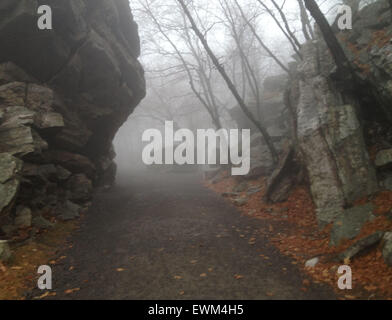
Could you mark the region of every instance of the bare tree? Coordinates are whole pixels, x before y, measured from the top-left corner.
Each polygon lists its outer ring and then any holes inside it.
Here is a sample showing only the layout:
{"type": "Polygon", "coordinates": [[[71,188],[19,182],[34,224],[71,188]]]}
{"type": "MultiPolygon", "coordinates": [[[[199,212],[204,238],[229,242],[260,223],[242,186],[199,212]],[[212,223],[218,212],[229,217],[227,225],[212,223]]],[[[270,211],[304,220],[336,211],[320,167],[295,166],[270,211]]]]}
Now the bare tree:
{"type": "MultiPolygon", "coordinates": [[[[230,30],[232,36],[237,47],[242,67],[242,71],[249,85],[256,103],[258,121],[262,122],[262,118],[260,112],[262,102],[260,97],[261,92],[259,84],[261,81],[258,77],[255,70],[255,66],[252,67],[249,56],[245,50],[245,46],[243,42],[243,35],[248,30],[244,29],[240,32],[237,28],[236,23],[239,19],[235,15],[232,8],[231,9],[228,3],[228,0],[220,0],[220,3],[223,10],[224,15],[228,23],[230,30]]],[[[245,99],[243,94],[243,99],[245,99]]]]}
{"type": "MultiPolygon", "coordinates": [[[[218,111],[213,103],[211,103],[210,97],[206,87],[204,87],[204,93],[205,99],[197,88],[192,71],[192,68],[185,58],[184,55],[175,43],[169,36],[155,16],[150,6],[148,1],[143,2],[139,0],[139,2],[144,9],[146,13],[151,19],[155,25],[158,30],[171,46],[173,49],[177,57],[180,61],[188,77],[190,87],[192,91],[210,115],[212,120],[214,124],[218,129],[222,127],[218,111]]],[[[199,75],[203,72],[202,68],[198,67],[199,75]]],[[[205,74],[201,76],[205,79],[205,74]]]]}
{"type": "Polygon", "coordinates": [[[187,6],[184,2],[184,0],[177,0],[179,4],[183,10],[189,21],[193,30],[197,36],[200,40],[203,46],[210,57],[213,63],[223,78],[227,85],[229,89],[237,101],[242,110],[245,114],[258,129],[261,133],[271,153],[275,165],[278,161],[278,154],[269,135],[267,131],[255,118],[238,92],[236,88],[230,78],[214,53],[210,47],[205,37],[200,30],[197,25],[192,15],[187,6]]]}
{"type": "Polygon", "coordinates": [[[186,17],[181,10],[183,24],[182,35],[191,52],[192,56],[196,62],[197,66],[197,73],[199,77],[201,86],[208,108],[213,115],[212,116],[215,120],[218,129],[222,127],[220,120],[220,115],[219,111],[221,108],[218,103],[218,99],[215,94],[213,87],[212,81],[213,73],[214,68],[213,67],[211,61],[208,56],[204,58],[200,47],[198,41],[193,41],[187,24],[186,17]]]}
{"type": "Polygon", "coordinates": [[[242,17],[249,27],[251,31],[255,36],[259,43],[271,58],[287,73],[289,73],[289,70],[285,65],[272,51],[264,42],[260,37],[257,32],[256,30],[250,21],[246,16],[243,10],[240,5],[239,6],[238,0],[234,0],[234,2],[238,8],[240,12],[242,17]]]}
{"type": "Polygon", "coordinates": [[[330,50],[336,64],[340,77],[347,80],[352,81],[356,78],[352,69],[351,64],[338,40],[335,35],[326,18],[320,9],[316,1],[314,0],[304,0],[306,7],[309,11],[315,20],[330,50]]]}
{"type": "Polygon", "coordinates": [[[284,24],[284,27],[275,15],[273,11],[263,2],[265,1],[257,0],[264,8],[267,12],[273,19],[278,27],[282,32],[286,38],[287,38],[296,54],[301,58],[302,58],[302,56],[300,52],[301,45],[294,33],[292,32],[286,17],[282,10],[274,0],[271,0],[272,3],[277,10],[284,24]]]}
{"type": "Polygon", "coordinates": [[[312,27],[310,22],[309,17],[304,4],[303,1],[304,0],[297,0],[299,5],[300,10],[301,20],[302,31],[305,38],[308,41],[312,39],[314,39],[314,35],[312,27]]]}

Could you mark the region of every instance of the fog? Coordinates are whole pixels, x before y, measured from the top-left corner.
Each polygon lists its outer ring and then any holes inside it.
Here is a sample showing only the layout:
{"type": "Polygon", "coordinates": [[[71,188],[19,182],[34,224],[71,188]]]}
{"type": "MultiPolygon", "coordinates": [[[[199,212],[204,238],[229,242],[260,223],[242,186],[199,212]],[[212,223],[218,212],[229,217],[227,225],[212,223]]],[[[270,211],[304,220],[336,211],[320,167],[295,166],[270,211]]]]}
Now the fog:
{"type": "MultiPolygon", "coordinates": [[[[131,0],[130,4],[135,18],[139,26],[142,51],[140,59],[144,67],[147,84],[147,96],[137,108],[118,132],[114,144],[117,155],[118,174],[146,169],[142,161],[142,134],[146,129],[155,128],[163,130],[164,121],[173,121],[177,128],[187,128],[193,131],[205,128],[217,128],[217,123],[223,128],[237,128],[237,123],[230,113],[238,104],[190,26],[188,19],[176,1],[152,0],[131,0]],[[215,122],[211,116],[211,112],[216,115],[215,122]]],[[[303,44],[306,36],[303,31],[300,8],[298,1],[275,1],[281,10],[280,13],[271,1],[247,0],[216,0],[212,1],[194,0],[188,6],[198,26],[243,99],[248,105],[257,104],[256,109],[262,109],[262,100],[263,82],[268,77],[285,73],[277,61],[284,66],[297,59],[295,40],[303,44]],[[287,37],[288,30],[293,35],[287,37]]],[[[319,1],[320,6],[331,22],[335,19],[338,1],[319,1]]],[[[308,33],[314,32],[314,22],[309,15],[308,33]]],[[[260,117],[264,110],[254,112],[260,117]]]]}

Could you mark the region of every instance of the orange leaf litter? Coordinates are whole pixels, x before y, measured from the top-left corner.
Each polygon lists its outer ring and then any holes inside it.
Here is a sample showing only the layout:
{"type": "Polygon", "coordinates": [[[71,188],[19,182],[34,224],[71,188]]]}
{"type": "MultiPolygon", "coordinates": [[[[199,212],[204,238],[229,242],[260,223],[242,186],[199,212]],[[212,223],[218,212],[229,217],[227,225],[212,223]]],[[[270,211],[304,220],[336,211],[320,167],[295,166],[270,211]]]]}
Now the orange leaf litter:
{"type": "MultiPolygon", "coordinates": [[[[333,261],[332,257],[346,249],[356,241],[377,231],[392,231],[392,221],[385,216],[392,208],[392,192],[388,191],[380,192],[371,200],[375,207],[376,219],[366,224],[359,235],[355,239],[345,242],[338,247],[329,247],[329,233],[331,229],[331,225],[320,231],[316,220],[315,209],[309,190],[305,185],[299,185],[291,193],[286,203],[269,204],[262,200],[265,192],[266,178],[249,181],[249,186],[262,186],[262,190],[252,195],[240,194],[240,196],[247,196],[248,202],[243,206],[238,208],[243,214],[247,215],[252,211],[252,217],[270,222],[261,230],[268,238],[283,254],[291,257],[299,268],[313,278],[314,283],[328,283],[342,299],[351,299],[355,298],[364,299],[373,298],[392,299],[392,267],[388,267],[384,261],[380,246],[366,254],[355,258],[349,263],[353,273],[353,291],[342,291],[338,289],[337,284],[338,277],[337,268],[344,263],[333,261]],[[315,257],[320,257],[320,261],[315,268],[309,269],[304,266],[306,261],[315,257]],[[278,216],[273,216],[269,212],[282,212],[289,217],[285,219],[278,216]]],[[[215,184],[205,182],[206,186],[218,193],[232,192],[234,186],[240,182],[234,178],[225,173],[221,174],[224,178],[215,184]]],[[[371,201],[366,199],[360,199],[354,205],[358,205],[371,201]]],[[[226,201],[231,201],[229,197],[226,201]]]]}

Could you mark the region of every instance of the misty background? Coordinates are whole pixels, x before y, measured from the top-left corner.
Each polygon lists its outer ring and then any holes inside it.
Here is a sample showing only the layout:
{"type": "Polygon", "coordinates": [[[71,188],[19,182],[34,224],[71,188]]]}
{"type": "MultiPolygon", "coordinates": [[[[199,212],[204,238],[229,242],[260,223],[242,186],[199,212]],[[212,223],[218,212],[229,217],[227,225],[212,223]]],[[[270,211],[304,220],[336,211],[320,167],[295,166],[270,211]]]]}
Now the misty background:
{"type": "MultiPolygon", "coordinates": [[[[239,106],[191,28],[187,19],[176,1],[168,0],[131,0],[130,3],[135,20],[138,24],[142,47],[141,61],[145,69],[147,85],[147,96],[117,133],[114,143],[119,176],[126,172],[138,171],[146,168],[142,161],[142,150],[146,143],[142,143],[142,134],[146,129],[157,128],[164,134],[164,120],[175,122],[175,128],[188,128],[194,132],[198,129],[213,128],[237,128],[238,125],[232,111],[239,106]]],[[[289,29],[300,44],[306,41],[302,26],[300,1],[270,0],[265,1],[255,0],[191,0],[188,5],[200,29],[244,100],[252,109],[255,116],[262,124],[263,111],[263,85],[266,78],[286,73],[276,60],[287,66],[296,59],[295,43],[291,43],[281,27],[288,25],[289,29]],[[276,59],[272,58],[260,41],[269,49],[276,59]]],[[[336,19],[338,7],[343,1],[329,0],[317,2],[332,24],[336,19]]],[[[308,18],[311,27],[308,32],[316,32],[314,22],[309,14],[308,18]]],[[[357,0],[345,0],[344,4],[359,5],[357,0]]],[[[361,1],[359,6],[364,6],[375,1],[361,1]]]]}

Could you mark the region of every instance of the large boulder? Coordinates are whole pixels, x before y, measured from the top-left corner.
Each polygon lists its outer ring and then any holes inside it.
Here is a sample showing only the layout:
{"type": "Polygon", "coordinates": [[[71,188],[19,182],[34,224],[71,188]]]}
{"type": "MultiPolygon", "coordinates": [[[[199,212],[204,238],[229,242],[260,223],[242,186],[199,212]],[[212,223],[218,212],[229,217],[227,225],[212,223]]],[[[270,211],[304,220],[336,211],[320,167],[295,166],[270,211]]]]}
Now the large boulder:
{"type": "Polygon", "coordinates": [[[96,173],[96,167],[92,161],[87,157],[80,154],[77,154],[65,151],[57,150],[52,150],[45,153],[45,154],[49,161],[54,164],[59,165],[69,171],[75,174],[84,173],[90,178],[94,178],[96,173]]]}
{"type": "Polygon", "coordinates": [[[390,40],[392,36],[392,30],[390,8],[390,1],[386,0],[379,0],[361,10],[357,18],[354,22],[353,29],[349,32],[344,32],[340,34],[344,50],[350,59],[361,74],[361,76],[367,80],[368,84],[377,96],[377,101],[367,104],[368,114],[378,114],[382,122],[386,120],[392,121],[392,111],[390,106],[392,99],[392,43],[390,40]]]}
{"type": "Polygon", "coordinates": [[[36,151],[40,151],[41,140],[36,132],[31,127],[34,121],[34,112],[22,106],[14,105],[14,106],[3,108],[4,115],[0,127],[0,150],[3,152],[7,152],[13,155],[22,156],[32,153],[36,151]]]}
{"type": "MultiPolygon", "coordinates": [[[[288,81],[288,76],[285,74],[265,78],[263,85],[263,89],[261,95],[261,102],[259,106],[253,99],[246,101],[248,107],[255,119],[261,119],[264,126],[271,137],[278,150],[281,146],[280,142],[284,139],[288,137],[290,132],[289,117],[284,99],[284,90],[288,81]]],[[[257,127],[254,124],[245,114],[240,107],[231,108],[229,112],[232,118],[237,124],[240,129],[250,129],[252,137],[251,147],[261,146],[265,143],[257,127]]],[[[263,167],[268,167],[265,163],[263,167]]]]}
{"type": "MultiPolygon", "coordinates": [[[[145,95],[145,82],[143,70],[138,60],[140,53],[140,43],[137,26],[133,19],[128,0],[48,0],[45,4],[51,7],[53,15],[53,30],[38,30],[37,25],[37,10],[42,1],[24,1],[2,0],[0,6],[0,16],[5,18],[0,21],[0,153],[0,224],[11,224],[10,214],[15,204],[33,209],[32,215],[48,207],[48,212],[68,199],[81,202],[91,198],[93,185],[113,183],[116,170],[112,141],[117,131],[145,95]]],[[[27,214],[16,218],[25,227],[32,222],[27,214]]]]}
{"type": "Polygon", "coordinates": [[[30,208],[19,206],[16,210],[16,215],[14,223],[16,227],[21,228],[27,228],[31,227],[32,223],[32,213],[30,208]]]}
{"type": "Polygon", "coordinates": [[[338,246],[343,240],[347,240],[354,239],[360,232],[364,224],[374,218],[373,211],[373,205],[371,204],[355,207],[346,210],[339,214],[333,225],[331,233],[330,241],[330,245],[334,246],[338,246]]]}
{"type": "Polygon", "coordinates": [[[302,49],[304,60],[298,67],[300,94],[297,110],[298,115],[297,124],[297,130],[298,140],[303,160],[307,170],[312,194],[316,206],[318,222],[322,226],[333,221],[344,206],[351,205],[357,199],[375,192],[378,187],[375,170],[370,161],[365,142],[362,127],[358,119],[356,107],[350,104],[342,104],[339,99],[340,95],[339,91],[329,79],[329,73],[332,68],[333,63],[328,55],[319,56],[318,52],[323,52],[324,44],[320,42],[307,42],[302,49]]]}
{"type": "Polygon", "coordinates": [[[39,229],[43,230],[52,229],[54,226],[55,225],[40,215],[37,216],[35,216],[32,220],[32,226],[39,229]]]}
{"type": "Polygon", "coordinates": [[[84,174],[77,174],[70,177],[66,184],[67,190],[69,190],[69,194],[68,198],[73,201],[78,202],[82,202],[86,201],[90,199],[93,187],[91,180],[87,178],[88,177],[84,174]]]}
{"type": "Polygon", "coordinates": [[[56,213],[59,218],[64,221],[67,221],[75,219],[79,217],[80,216],[81,208],[80,206],[68,200],[63,203],[59,204],[56,209],[56,213]]]}
{"type": "Polygon", "coordinates": [[[381,167],[389,165],[392,165],[392,149],[387,149],[379,151],[376,156],[375,164],[377,167],[381,167]]]}
{"type": "Polygon", "coordinates": [[[3,240],[0,240],[0,262],[7,262],[11,257],[12,256],[10,248],[7,241],[3,240]]]}
{"type": "Polygon", "coordinates": [[[387,173],[389,174],[386,174],[384,178],[381,182],[382,187],[387,190],[392,191],[392,173],[387,173]]]}
{"type": "Polygon", "coordinates": [[[392,232],[387,232],[384,237],[384,238],[383,255],[384,259],[387,264],[392,267],[392,232]]]}
{"type": "Polygon", "coordinates": [[[369,250],[380,242],[384,235],[384,233],[379,231],[380,232],[375,232],[375,233],[358,241],[342,253],[338,255],[338,259],[342,262],[343,262],[347,259],[352,260],[352,259],[369,250]]]}
{"type": "Polygon", "coordinates": [[[0,153],[0,222],[1,224],[2,211],[9,207],[14,201],[17,195],[18,189],[19,191],[20,179],[19,174],[22,168],[22,162],[8,153],[0,153]]]}

